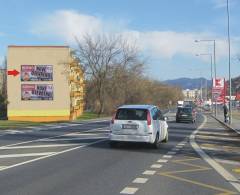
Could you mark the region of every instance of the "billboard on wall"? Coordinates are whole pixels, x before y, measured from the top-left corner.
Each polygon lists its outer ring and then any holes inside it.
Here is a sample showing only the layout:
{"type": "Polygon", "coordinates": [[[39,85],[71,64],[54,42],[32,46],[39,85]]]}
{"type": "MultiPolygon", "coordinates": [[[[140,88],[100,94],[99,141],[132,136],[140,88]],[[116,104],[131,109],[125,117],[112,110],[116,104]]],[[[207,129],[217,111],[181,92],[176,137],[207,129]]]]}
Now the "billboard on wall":
{"type": "Polygon", "coordinates": [[[223,78],[217,78],[213,80],[212,95],[213,93],[213,102],[215,102],[219,104],[221,104],[225,103],[225,92],[226,88],[225,84],[226,86],[225,79],[223,78]]]}
{"type": "Polygon", "coordinates": [[[21,87],[21,99],[24,100],[53,100],[53,85],[51,84],[22,84],[21,87]]]}
{"type": "Polygon", "coordinates": [[[51,65],[21,65],[21,81],[52,81],[53,79],[53,66],[51,65]]]}

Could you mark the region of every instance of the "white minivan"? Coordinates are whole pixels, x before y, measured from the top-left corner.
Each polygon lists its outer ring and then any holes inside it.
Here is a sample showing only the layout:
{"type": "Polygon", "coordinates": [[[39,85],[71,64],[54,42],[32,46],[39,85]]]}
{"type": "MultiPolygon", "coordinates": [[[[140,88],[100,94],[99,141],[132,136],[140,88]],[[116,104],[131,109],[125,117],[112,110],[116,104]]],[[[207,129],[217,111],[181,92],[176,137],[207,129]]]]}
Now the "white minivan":
{"type": "Polygon", "coordinates": [[[150,143],[154,145],[154,147],[159,148],[160,142],[168,142],[168,125],[166,119],[158,107],[153,105],[125,105],[118,108],[110,123],[110,146],[114,146],[118,141],[127,142],[143,142],[150,143]]]}

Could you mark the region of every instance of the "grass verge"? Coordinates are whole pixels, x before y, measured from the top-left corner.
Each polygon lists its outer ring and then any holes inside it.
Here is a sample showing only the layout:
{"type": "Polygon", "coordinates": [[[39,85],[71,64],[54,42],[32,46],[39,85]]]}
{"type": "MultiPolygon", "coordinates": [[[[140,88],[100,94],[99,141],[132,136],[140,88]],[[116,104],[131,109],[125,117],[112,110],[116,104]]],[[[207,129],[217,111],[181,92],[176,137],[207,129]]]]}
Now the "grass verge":
{"type": "Polygon", "coordinates": [[[12,129],[23,128],[29,126],[37,126],[46,124],[47,123],[33,122],[15,121],[1,120],[0,120],[0,130],[7,129],[12,129]]]}

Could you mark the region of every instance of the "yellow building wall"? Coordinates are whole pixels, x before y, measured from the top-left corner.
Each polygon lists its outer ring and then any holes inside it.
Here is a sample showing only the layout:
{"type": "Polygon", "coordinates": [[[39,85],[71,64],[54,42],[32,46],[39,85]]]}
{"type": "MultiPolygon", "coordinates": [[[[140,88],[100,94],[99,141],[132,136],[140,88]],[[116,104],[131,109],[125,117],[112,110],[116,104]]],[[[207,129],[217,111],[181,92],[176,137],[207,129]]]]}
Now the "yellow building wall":
{"type": "Polygon", "coordinates": [[[7,66],[8,70],[13,70],[15,69],[20,72],[21,70],[21,65],[53,65],[53,81],[34,81],[22,82],[20,76],[21,75],[13,76],[8,76],[7,88],[8,94],[8,119],[11,120],[49,121],[62,120],[70,120],[70,92],[68,79],[69,69],[68,65],[71,59],[70,54],[70,47],[58,47],[44,46],[40,47],[22,46],[8,46],[7,66]],[[53,84],[53,100],[29,100],[21,101],[21,84],[53,84]]]}

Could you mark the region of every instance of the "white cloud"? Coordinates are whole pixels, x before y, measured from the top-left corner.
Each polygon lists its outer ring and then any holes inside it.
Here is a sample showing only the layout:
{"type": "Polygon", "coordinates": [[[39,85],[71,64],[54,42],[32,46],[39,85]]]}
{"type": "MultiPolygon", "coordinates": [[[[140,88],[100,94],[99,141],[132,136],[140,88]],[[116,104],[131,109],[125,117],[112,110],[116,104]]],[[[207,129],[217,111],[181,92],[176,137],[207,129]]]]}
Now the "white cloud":
{"type": "MultiPolygon", "coordinates": [[[[227,5],[227,0],[212,0],[213,4],[214,4],[214,8],[225,8],[227,5]]],[[[232,6],[236,4],[238,0],[229,0],[229,5],[232,6]]]]}
{"type": "MultiPolygon", "coordinates": [[[[104,32],[113,33],[120,33],[130,41],[136,43],[144,51],[154,57],[165,58],[171,58],[176,55],[193,56],[198,53],[202,53],[211,52],[209,45],[209,43],[195,43],[194,40],[199,39],[216,39],[216,43],[217,58],[226,57],[227,55],[227,43],[225,38],[219,37],[215,34],[207,32],[202,32],[198,33],[194,32],[186,32],[164,31],[149,31],[143,32],[139,31],[135,31],[129,28],[121,21],[110,22],[94,16],[82,14],[72,10],[61,10],[55,12],[40,19],[33,26],[32,32],[38,35],[43,36],[57,37],[69,44],[74,44],[75,41],[74,36],[78,37],[80,40],[86,33],[91,34],[104,32]]],[[[233,55],[240,49],[234,43],[232,49],[233,55]]]]}
{"type": "Polygon", "coordinates": [[[50,15],[45,16],[38,21],[33,27],[32,32],[39,35],[44,36],[44,35],[57,37],[64,40],[68,42],[73,42],[75,36],[77,37],[81,37],[88,33],[90,34],[99,31],[103,25],[101,20],[96,17],[88,15],[80,14],[75,11],[67,10],[59,10],[50,15]]]}

